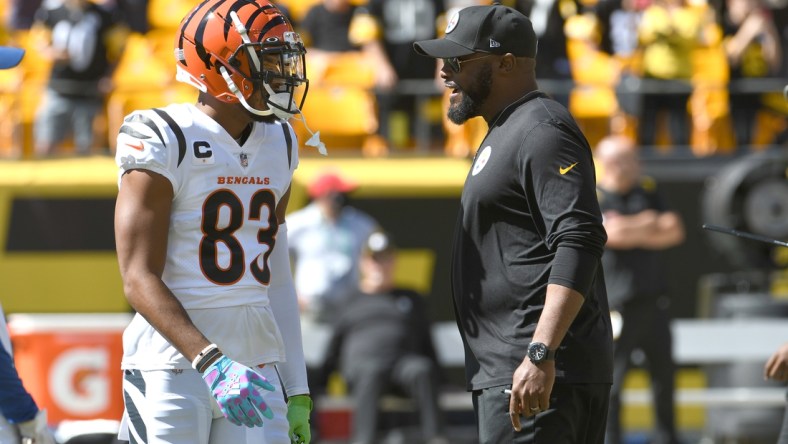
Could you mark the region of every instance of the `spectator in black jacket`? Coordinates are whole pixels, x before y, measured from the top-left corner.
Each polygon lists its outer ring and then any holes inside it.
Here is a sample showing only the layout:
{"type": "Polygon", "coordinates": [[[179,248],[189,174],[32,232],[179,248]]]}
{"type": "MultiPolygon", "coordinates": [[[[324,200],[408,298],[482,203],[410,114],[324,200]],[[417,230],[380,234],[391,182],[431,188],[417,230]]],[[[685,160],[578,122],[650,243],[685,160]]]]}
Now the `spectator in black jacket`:
{"type": "Polygon", "coordinates": [[[367,240],[360,264],[360,292],[349,302],[339,318],[328,351],[325,374],[338,367],[348,384],[354,403],[352,443],[357,444],[370,444],[376,442],[379,415],[378,400],[391,388],[398,389],[414,399],[418,407],[425,443],[448,443],[443,436],[442,414],[438,406],[439,369],[422,295],[411,290],[396,288],[394,280],[396,251],[388,236],[381,232],[375,232],[367,240]]]}

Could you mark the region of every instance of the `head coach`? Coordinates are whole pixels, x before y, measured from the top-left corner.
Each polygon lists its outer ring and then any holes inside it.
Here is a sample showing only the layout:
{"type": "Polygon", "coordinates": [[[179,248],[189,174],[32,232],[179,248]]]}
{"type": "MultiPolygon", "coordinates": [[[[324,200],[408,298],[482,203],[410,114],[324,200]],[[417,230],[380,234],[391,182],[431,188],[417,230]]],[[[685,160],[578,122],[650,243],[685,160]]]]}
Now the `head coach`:
{"type": "Polygon", "coordinates": [[[465,181],[453,242],[452,267],[452,291],[457,320],[466,350],[466,383],[472,394],[481,443],[603,444],[612,373],[612,340],[609,314],[600,259],[607,239],[596,197],[594,167],[589,144],[566,108],[539,91],[534,72],[537,42],[530,19],[510,7],[495,5],[466,7],[448,21],[445,38],[415,42],[415,50],[423,55],[444,60],[441,77],[452,91],[447,117],[458,125],[475,116],[482,116],[490,127],[477,152],[465,181]]]}

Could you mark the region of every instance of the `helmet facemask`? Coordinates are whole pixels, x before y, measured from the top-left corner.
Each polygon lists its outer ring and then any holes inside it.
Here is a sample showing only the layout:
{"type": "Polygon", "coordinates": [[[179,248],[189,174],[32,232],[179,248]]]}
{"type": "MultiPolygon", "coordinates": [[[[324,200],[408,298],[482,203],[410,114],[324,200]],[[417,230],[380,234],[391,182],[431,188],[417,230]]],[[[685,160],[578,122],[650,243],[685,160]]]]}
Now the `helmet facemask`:
{"type": "Polygon", "coordinates": [[[260,42],[251,42],[246,30],[235,13],[231,12],[232,23],[244,41],[227,60],[232,67],[242,67],[244,57],[248,62],[249,74],[240,69],[233,70],[252,84],[264,95],[268,110],[260,110],[251,106],[240,92],[226,68],[222,66],[219,69],[229,88],[250,113],[261,116],[267,116],[272,114],[281,119],[288,119],[300,113],[308,91],[308,81],[305,68],[305,49],[299,35],[292,31],[283,32],[282,38],[275,36],[268,37],[260,42]],[[296,105],[297,89],[304,84],[304,91],[296,105]]]}

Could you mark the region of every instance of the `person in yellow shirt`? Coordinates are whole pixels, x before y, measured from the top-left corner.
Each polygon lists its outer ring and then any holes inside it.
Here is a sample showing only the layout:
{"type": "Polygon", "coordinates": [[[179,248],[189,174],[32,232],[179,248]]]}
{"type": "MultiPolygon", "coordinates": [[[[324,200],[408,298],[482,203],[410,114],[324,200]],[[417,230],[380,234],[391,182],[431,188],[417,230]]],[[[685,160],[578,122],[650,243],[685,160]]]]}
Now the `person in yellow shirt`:
{"type": "Polygon", "coordinates": [[[646,146],[654,145],[656,141],[656,122],[659,112],[667,112],[669,116],[671,142],[675,145],[687,145],[689,141],[689,119],[687,113],[687,101],[691,92],[690,78],[692,73],[692,51],[700,42],[702,27],[702,17],[683,0],[655,0],[643,13],[638,32],[638,36],[643,55],[643,78],[660,82],[646,82],[644,91],[639,133],[640,144],[646,146]]]}

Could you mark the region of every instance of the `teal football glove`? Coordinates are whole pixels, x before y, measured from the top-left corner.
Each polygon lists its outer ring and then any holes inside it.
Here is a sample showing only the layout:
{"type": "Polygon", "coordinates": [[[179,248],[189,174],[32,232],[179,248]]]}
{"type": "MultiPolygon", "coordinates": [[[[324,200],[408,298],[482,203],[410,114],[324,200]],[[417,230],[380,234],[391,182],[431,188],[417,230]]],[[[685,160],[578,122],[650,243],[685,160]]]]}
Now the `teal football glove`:
{"type": "Polygon", "coordinates": [[[224,416],[235,425],[243,425],[248,427],[263,426],[263,417],[271,419],[275,416],[262,397],[259,388],[269,391],[275,391],[274,386],[262,376],[250,368],[234,361],[225,356],[223,356],[208,367],[202,374],[203,379],[208,385],[224,416]]]}
{"type": "Polygon", "coordinates": [[[313,407],[313,402],[309,395],[297,395],[289,397],[287,405],[288,407],[287,417],[289,424],[289,433],[292,444],[310,444],[311,439],[310,418],[310,413],[313,407]]]}

